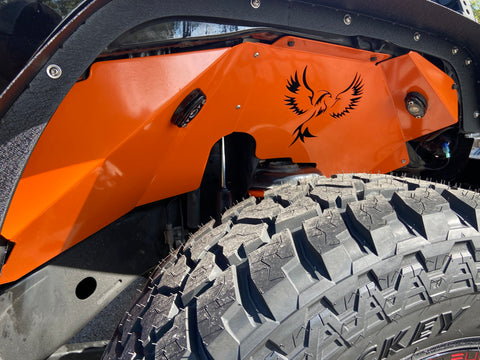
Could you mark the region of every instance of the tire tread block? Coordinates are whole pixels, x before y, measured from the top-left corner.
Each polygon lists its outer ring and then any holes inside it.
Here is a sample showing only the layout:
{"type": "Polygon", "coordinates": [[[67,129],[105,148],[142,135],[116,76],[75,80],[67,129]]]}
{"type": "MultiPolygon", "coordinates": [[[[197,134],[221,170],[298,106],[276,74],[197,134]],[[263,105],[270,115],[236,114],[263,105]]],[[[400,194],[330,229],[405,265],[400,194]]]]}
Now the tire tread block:
{"type": "Polygon", "coordinates": [[[428,188],[411,191],[402,191],[395,193],[392,198],[392,202],[400,217],[409,225],[431,242],[443,241],[447,239],[449,230],[450,230],[446,213],[450,208],[448,202],[436,191],[428,188]]]}
{"type": "Polygon", "coordinates": [[[265,243],[269,243],[270,239],[267,231],[268,227],[267,224],[259,224],[255,225],[249,224],[237,224],[226,236],[219,240],[218,245],[223,248],[223,255],[227,258],[231,265],[237,265],[244,261],[244,256],[240,252],[248,253],[256,249],[265,243]]]}
{"type": "Polygon", "coordinates": [[[188,335],[187,330],[187,310],[180,310],[180,311],[175,318],[172,327],[155,343],[155,359],[179,360],[188,358],[190,352],[187,346],[187,339],[188,335]]]}
{"type": "Polygon", "coordinates": [[[272,199],[266,199],[254,207],[248,207],[243,209],[239,214],[237,218],[237,222],[242,223],[258,224],[267,222],[268,223],[272,223],[276,217],[283,209],[283,207],[272,199]]]}
{"type": "Polygon", "coordinates": [[[450,189],[443,191],[442,196],[449,202],[452,209],[462,216],[462,218],[478,231],[480,224],[480,194],[475,192],[461,189],[450,189]]]}
{"type": "Polygon", "coordinates": [[[351,274],[351,269],[352,259],[348,251],[342,244],[349,240],[354,241],[349,234],[347,228],[338,211],[334,210],[329,210],[324,212],[322,216],[315,217],[304,222],[303,229],[311,253],[318,263],[320,267],[325,269],[330,279],[337,282],[351,274]]]}
{"type": "Polygon", "coordinates": [[[289,206],[302,199],[309,193],[310,187],[307,183],[302,185],[294,186],[281,187],[279,191],[275,192],[275,200],[284,206],[289,206]]]}
{"type": "Polygon", "coordinates": [[[310,195],[315,201],[319,203],[322,209],[333,208],[339,208],[344,209],[349,202],[356,201],[358,198],[358,189],[360,185],[358,185],[359,180],[323,179],[318,179],[315,183],[314,187],[310,193],[310,195]]]}
{"type": "Polygon", "coordinates": [[[213,246],[217,244],[219,240],[227,234],[233,224],[229,221],[227,221],[214,228],[213,225],[214,221],[211,221],[208,226],[209,226],[208,231],[204,232],[199,236],[195,236],[192,240],[192,244],[188,250],[190,257],[194,262],[198,263],[213,246]]]}
{"type": "Polygon", "coordinates": [[[183,256],[178,259],[175,265],[170,267],[163,272],[158,285],[157,286],[160,291],[173,291],[180,287],[182,283],[191,269],[187,264],[187,259],[183,256]]]}
{"type": "Polygon", "coordinates": [[[270,242],[264,246],[250,253],[248,256],[251,277],[256,287],[272,313],[276,321],[281,321],[296,309],[298,293],[287,277],[283,268],[287,263],[292,262],[299,263],[294,250],[293,240],[289,231],[286,230],[278,234],[275,234],[270,242]]]}
{"type": "Polygon", "coordinates": [[[380,195],[374,196],[370,195],[364,200],[358,202],[352,203],[347,206],[347,214],[352,221],[354,227],[361,237],[366,240],[370,247],[376,254],[382,258],[386,258],[395,254],[396,244],[400,238],[411,237],[406,227],[402,232],[402,225],[396,216],[394,209],[386,199],[380,195]],[[391,226],[391,223],[397,223],[398,226],[394,229],[391,226]]]}
{"type": "Polygon", "coordinates": [[[385,178],[386,177],[379,177],[379,178],[372,180],[368,182],[364,185],[364,197],[375,194],[382,195],[389,201],[395,192],[408,190],[408,184],[402,181],[397,180],[389,177],[385,178]]]}
{"type": "Polygon", "coordinates": [[[215,254],[209,252],[204,256],[200,262],[189,275],[182,292],[182,301],[184,305],[188,304],[196,295],[219,275],[223,271],[216,265],[215,258],[215,254]]]}
{"type": "Polygon", "coordinates": [[[231,267],[215,280],[213,286],[206,291],[198,298],[196,307],[198,330],[201,337],[208,348],[211,355],[218,358],[235,358],[227,356],[238,353],[238,343],[229,334],[225,334],[225,326],[223,318],[230,307],[240,307],[236,301],[234,275],[231,267]]]}
{"type": "Polygon", "coordinates": [[[304,221],[313,217],[321,215],[322,211],[318,203],[314,202],[311,198],[306,198],[304,197],[302,201],[298,201],[292,204],[283,210],[277,217],[275,223],[275,229],[276,233],[280,233],[283,230],[288,228],[292,231],[301,228],[302,224],[304,221]]]}
{"type": "Polygon", "coordinates": [[[226,210],[225,211],[222,216],[222,223],[224,223],[230,220],[235,221],[238,216],[243,209],[257,205],[256,204],[256,198],[254,197],[249,197],[230,208],[226,210]]]}

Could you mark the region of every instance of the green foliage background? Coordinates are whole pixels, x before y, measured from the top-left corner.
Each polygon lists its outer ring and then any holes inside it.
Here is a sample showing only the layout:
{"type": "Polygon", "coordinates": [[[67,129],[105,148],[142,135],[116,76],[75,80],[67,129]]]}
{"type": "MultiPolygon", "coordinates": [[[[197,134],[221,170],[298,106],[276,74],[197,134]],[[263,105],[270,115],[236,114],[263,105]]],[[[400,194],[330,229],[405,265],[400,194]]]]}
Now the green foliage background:
{"type": "Polygon", "coordinates": [[[43,3],[47,5],[54,10],[63,17],[64,17],[79,4],[82,0],[43,0],[43,3]]]}
{"type": "Polygon", "coordinates": [[[480,21],[480,0],[471,0],[471,3],[474,14],[477,21],[480,21]]]}

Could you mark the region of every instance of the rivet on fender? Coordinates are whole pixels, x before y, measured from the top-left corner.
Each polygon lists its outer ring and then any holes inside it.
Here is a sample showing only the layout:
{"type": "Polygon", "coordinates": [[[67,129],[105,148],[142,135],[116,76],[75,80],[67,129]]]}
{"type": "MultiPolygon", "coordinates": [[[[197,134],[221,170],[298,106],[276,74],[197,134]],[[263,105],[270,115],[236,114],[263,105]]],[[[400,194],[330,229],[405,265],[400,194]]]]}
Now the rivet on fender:
{"type": "Polygon", "coordinates": [[[250,5],[251,3],[252,8],[257,9],[259,8],[261,4],[261,0],[251,0],[250,5]]]}
{"type": "Polygon", "coordinates": [[[48,76],[53,79],[57,79],[61,77],[62,73],[62,71],[61,67],[55,64],[50,64],[52,65],[47,66],[46,71],[48,76]]]}

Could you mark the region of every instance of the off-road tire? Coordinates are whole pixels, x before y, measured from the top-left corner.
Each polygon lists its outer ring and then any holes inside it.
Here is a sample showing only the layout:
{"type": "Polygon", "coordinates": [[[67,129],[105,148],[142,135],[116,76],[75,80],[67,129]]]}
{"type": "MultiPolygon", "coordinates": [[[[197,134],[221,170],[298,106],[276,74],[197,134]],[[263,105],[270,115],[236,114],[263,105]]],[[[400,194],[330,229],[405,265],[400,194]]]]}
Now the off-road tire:
{"type": "Polygon", "coordinates": [[[480,194],[419,180],[381,175],[365,175],[359,174],[317,179],[295,185],[283,185],[267,192],[262,200],[250,198],[227,210],[220,225],[210,222],[193,235],[185,246],[154,273],[145,289],[121,322],[105,352],[104,359],[303,359],[338,359],[427,358],[444,351],[475,348],[480,342],[475,339],[465,339],[480,334],[479,268],[480,252],[479,215],[480,194]]]}

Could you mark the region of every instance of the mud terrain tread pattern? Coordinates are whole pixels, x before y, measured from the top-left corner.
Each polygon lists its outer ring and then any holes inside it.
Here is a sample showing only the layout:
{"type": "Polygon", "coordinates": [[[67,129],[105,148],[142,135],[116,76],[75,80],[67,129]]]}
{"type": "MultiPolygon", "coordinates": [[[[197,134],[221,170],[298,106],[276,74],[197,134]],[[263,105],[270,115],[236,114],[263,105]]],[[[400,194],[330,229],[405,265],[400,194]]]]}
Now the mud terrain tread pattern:
{"type": "Polygon", "coordinates": [[[218,241],[218,245],[222,248],[222,255],[226,257],[231,265],[237,265],[243,262],[245,257],[244,255],[249,252],[270,241],[270,238],[267,230],[268,228],[267,224],[263,223],[254,225],[250,224],[245,224],[239,223],[231,229],[231,231],[224,237],[218,241]]]}
{"type": "Polygon", "coordinates": [[[304,221],[303,230],[306,239],[307,253],[310,255],[311,263],[314,264],[314,269],[324,276],[334,281],[338,281],[346,277],[351,274],[352,266],[352,258],[351,253],[361,254],[358,246],[350,235],[344,222],[339,212],[336,209],[325,211],[323,215],[304,221]],[[347,247],[345,243],[350,241],[351,245],[347,247]]]}
{"type": "MultiPolygon", "coordinates": [[[[432,316],[436,331],[448,329],[474,303],[480,284],[479,268],[480,242],[477,217],[479,194],[426,182],[383,175],[358,174],[316,179],[299,185],[297,194],[293,185],[283,185],[268,192],[265,198],[256,205],[250,200],[231,209],[225,223],[215,227],[211,222],[190,239],[174,264],[165,270],[159,269],[132,308],[122,321],[105,353],[105,359],[315,359],[331,359],[350,351],[358,357],[357,345],[384,323],[401,322],[403,317],[423,307],[464,296],[461,307],[432,316]]],[[[405,332],[378,340],[375,357],[384,358],[401,350],[399,338],[410,339],[410,343],[426,340],[426,332],[416,331],[414,326],[405,326],[405,332]]]]}
{"type": "Polygon", "coordinates": [[[247,207],[241,211],[237,218],[237,222],[250,224],[273,223],[275,217],[284,209],[280,204],[276,203],[273,199],[267,198],[255,207],[247,207]]]}
{"type": "Polygon", "coordinates": [[[187,250],[189,253],[191,260],[197,263],[212,247],[216,245],[219,240],[230,230],[231,226],[231,222],[228,220],[224,223],[219,226],[214,228],[213,226],[216,221],[212,220],[203,227],[200,232],[193,236],[190,240],[190,246],[187,250]]]}
{"type": "Polygon", "coordinates": [[[432,189],[417,189],[413,191],[400,191],[394,194],[392,201],[400,216],[425,238],[432,242],[445,240],[448,234],[449,228],[445,210],[449,209],[449,203],[442,196],[432,189]]]}
{"type": "Polygon", "coordinates": [[[473,227],[477,230],[479,230],[480,220],[480,194],[475,192],[461,189],[448,189],[442,193],[443,197],[448,200],[452,209],[463,216],[464,220],[465,220],[473,227]]]}
{"type": "Polygon", "coordinates": [[[235,220],[238,216],[240,212],[244,209],[248,207],[251,207],[256,205],[256,200],[254,197],[250,197],[228,209],[223,213],[222,218],[222,223],[224,223],[229,220],[235,220]]]}
{"type": "Polygon", "coordinates": [[[396,244],[398,242],[412,237],[411,233],[403,226],[398,219],[394,209],[384,196],[372,195],[368,195],[366,199],[349,205],[347,209],[347,215],[351,220],[353,225],[353,229],[358,232],[359,236],[364,239],[371,250],[378,256],[382,258],[386,258],[395,254],[396,244]]]}
{"type": "MultiPolygon", "coordinates": [[[[198,298],[196,306],[197,315],[198,329],[200,335],[206,345],[212,344],[218,336],[223,336],[223,343],[229,343],[229,348],[235,351],[229,354],[232,358],[236,358],[236,342],[234,338],[231,338],[229,334],[224,332],[226,324],[223,322],[222,317],[225,313],[235,301],[234,280],[234,274],[231,267],[216,279],[212,287],[207,290],[202,296],[198,298]]],[[[225,351],[225,349],[216,349],[212,347],[209,354],[213,355],[216,352],[225,351]]]]}
{"type": "Polygon", "coordinates": [[[304,221],[314,216],[322,215],[322,211],[318,203],[317,203],[310,198],[303,197],[303,199],[295,202],[286,208],[281,211],[276,218],[275,225],[275,232],[278,233],[285,229],[290,229],[293,231],[301,227],[304,221]]]}

